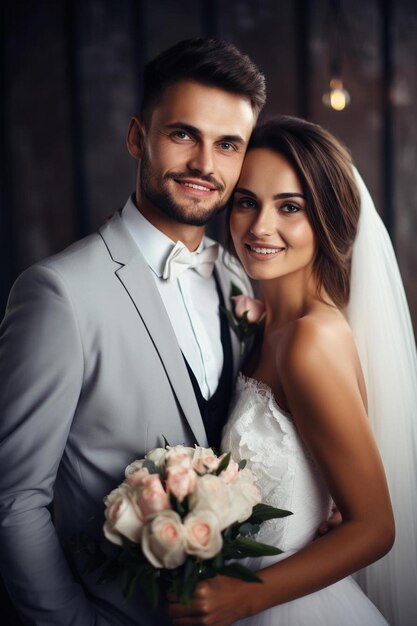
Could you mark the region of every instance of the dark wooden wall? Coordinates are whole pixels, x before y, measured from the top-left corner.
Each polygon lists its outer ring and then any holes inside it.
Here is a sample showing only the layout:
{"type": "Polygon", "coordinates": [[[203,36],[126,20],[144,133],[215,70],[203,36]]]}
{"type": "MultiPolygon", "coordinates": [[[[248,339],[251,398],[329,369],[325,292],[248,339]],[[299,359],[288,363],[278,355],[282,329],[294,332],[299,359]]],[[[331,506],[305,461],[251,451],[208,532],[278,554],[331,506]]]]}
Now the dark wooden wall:
{"type": "MultiPolygon", "coordinates": [[[[348,145],[394,240],[415,326],[417,322],[417,247],[415,243],[417,231],[417,3],[413,0],[341,0],[342,25],[336,33],[331,17],[335,0],[11,0],[2,2],[0,21],[1,36],[0,109],[1,157],[0,188],[0,318],[12,282],[23,269],[98,227],[115,208],[122,206],[134,187],[135,165],[125,149],[125,135],[129,119],[138,110],[140,80],[144,62],[179,39],[193,36],[212,35],[228,39],[250,55],[265,72],[268,83],[266,118],[278,112],[305,116],[324,125],[348,145]],[[321,100],[329,80],[329,67],[336,41],[340,45],[345,83],[353,99],[349,108],[339,113],[325,108],[321,100]]],[[[218,222],[213,229],[222,230],[218,222]]]]}
{"type": "Polygon", "coordinates": [[[1,110],[0,260],[0,314],[4,308],[9,288],[16,275],[33,262],[56,251],[94,229],[114,210],[123,204],[134,185],[135,166],[125,149],[125,133],[130,116],[137,111],[140,96],[139,85],[144,62],[179,39],[200,35],[215,35],[229,40],[251,55],[264,71],[268,82],[267,117],[279,112],[305,116],[326,126],[349,146],[394,239],[412,313],[417,325],[417,247],[414,243],[417,223],[417,116],[416,112],[417,88],[417,4],[412,0],[339,0],[341,19],[338,29],[332,21],[334,0],[199,0],[11,0],[2,4],[1,110]],[[345,82],[353,100],[344,112],[329,111],[322,103],[322,95],[327,87],[335,42],[339,41],[345,82]]]}

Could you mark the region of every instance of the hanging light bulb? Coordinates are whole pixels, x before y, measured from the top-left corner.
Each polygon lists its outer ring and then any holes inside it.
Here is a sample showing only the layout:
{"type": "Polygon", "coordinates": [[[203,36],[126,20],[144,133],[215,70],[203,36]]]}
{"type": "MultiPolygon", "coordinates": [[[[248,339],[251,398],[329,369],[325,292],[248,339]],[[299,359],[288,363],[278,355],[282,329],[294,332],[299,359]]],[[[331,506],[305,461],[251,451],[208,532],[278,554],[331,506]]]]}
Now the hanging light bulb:
{"type": "Polygon", "coordinates": [[[332,78],[330,81],[330,90],[324,94],[322,100],[325,106],[329,107],[337,111],[342,111],[349,105],[350,101],[350,95],[347,90],[343,86],[343,82],[338,78],[332,78]]]}

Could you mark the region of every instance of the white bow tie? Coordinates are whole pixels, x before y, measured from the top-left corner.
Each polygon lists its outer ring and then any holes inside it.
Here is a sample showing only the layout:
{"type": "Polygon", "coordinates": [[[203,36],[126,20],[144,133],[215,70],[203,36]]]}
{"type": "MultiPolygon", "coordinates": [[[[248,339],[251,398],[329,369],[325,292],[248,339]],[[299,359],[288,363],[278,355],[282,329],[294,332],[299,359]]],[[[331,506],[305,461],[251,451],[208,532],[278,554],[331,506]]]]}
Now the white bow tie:
{"type": "Polygon", "coordinates": [[[174,280],[180,276],[183,272],[189,268],[193,268],[201,275],[207,278],[211,276],[214,268],[214,264],[218,256],[218,252],[219,248],[218,244],[213,244],[206,248],[201,253],[191,253],[185,245],[179,240],[175,245],[168,257],[165,264],[162,277],[167,280],[174,280]]]}

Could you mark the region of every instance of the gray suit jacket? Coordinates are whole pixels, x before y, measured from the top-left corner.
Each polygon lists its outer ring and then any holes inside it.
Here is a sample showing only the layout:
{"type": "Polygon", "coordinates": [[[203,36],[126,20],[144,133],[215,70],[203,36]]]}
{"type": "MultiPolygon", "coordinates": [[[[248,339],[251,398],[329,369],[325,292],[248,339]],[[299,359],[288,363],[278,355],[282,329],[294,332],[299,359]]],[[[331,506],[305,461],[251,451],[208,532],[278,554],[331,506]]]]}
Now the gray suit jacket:
{"type": "MultiPolygon", "coordinates": [[[[171,443],[206,445],[206,436],[191,382],[173,330],[148,267],[117,214],[100,231],[75,244],[61,253],[30,268],[19,277],[11,293],[0,335],[0,548],[1,571],[10,594],[27,622],[37,626],[146,625],[167,623],[164,614],[148,612],[139,594],[124,607],[118,585],[95,585],[97,574],[80,575],[77,563],[64,552],[67,538],[83,530],[100,535],[103,522],[103,497],[122,481],[124,467],[153,447],[163,445],[163,435],[171,443]],[[49,515],[53,501],[54,525],[49,515]]],[[[250,285],[235,260],[226,268],[221,253],[216,267],[227,304],[232,280],[249,293],[250,285]]],[[[233,334],[235,374],[239,365],[238,342],[233,334]]]]}

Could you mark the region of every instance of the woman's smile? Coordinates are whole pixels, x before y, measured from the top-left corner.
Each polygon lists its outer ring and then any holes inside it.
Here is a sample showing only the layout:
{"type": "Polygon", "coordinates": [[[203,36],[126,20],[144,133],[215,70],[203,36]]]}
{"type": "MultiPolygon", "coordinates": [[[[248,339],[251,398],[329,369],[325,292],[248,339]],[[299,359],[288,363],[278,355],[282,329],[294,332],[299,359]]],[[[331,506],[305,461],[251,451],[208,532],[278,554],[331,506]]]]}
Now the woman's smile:
{"type": "Polygon", "coordinates": [[[316,243],[314,233],[306,212],[306,200],[301,183],[293,167],[286,158],[266,148],[256,148],[247,153],[238,184],[234,194],[230,222],[230,228],[235,249],[246,271],[251,278],[259,280],[268,280],[296,272],[312,266],[316,250],[316,243]]]}

